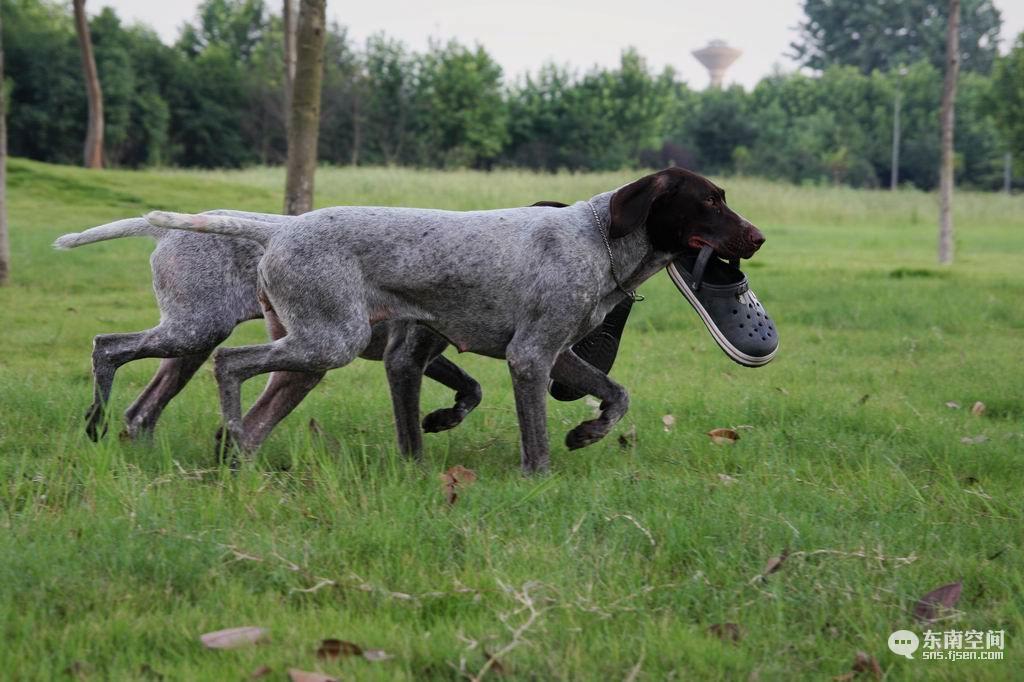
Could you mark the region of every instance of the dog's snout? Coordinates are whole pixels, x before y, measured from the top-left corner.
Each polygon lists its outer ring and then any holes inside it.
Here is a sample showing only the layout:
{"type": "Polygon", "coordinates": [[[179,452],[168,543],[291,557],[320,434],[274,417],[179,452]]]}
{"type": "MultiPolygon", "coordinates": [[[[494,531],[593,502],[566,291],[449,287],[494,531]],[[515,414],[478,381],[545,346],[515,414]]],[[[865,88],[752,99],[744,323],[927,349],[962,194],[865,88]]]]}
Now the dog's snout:
{"type": "Polygon", "coordinates": [[[760,248],[766,239],[764,235],[755,227],[750,227],[749,240],[755,248],[760,248]]]}

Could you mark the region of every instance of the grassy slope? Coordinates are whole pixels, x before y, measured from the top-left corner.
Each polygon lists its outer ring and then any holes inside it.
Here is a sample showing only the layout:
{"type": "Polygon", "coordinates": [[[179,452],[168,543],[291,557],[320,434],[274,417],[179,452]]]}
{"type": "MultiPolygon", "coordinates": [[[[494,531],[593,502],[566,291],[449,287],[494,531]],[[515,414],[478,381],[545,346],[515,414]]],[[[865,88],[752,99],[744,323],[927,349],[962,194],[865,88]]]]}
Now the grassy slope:
{"type": "MultiPolygon", "coordinates": [[[[1022,505],[1024,288],[1019,254],[1024,250],[1023,199],[965,194],[957,197],[958,261],[952,269],[935,268],[935,201],[929,194],[799,188],[740,178],[725,182],[732,204],[762,227],[770,239],[748,269],[756,290],[778,322],[783,344],[777,361],[759,371],[735,367],[718,349],[664,275],[645,284],[614,373],[633,393],[632,409],[612,438],[569,454],[561,437],[592,409],[581,403],[551,405],[554,474],[526,481],[517,473],[517,429],[504,364],[465,354],[457,359],[485,385],[484,405],[453,433],[429,436],[423,469],[396,458],[382,366],[361,361],[333,374],[272,437],[258,461],[235,477],[211,465],[211,437],[218,420],[212,377],[206,369],[168,410],[153,444],[88,443],[80,427],[90,390],[89,349],[93,334],[146,328],[155,322],[145,239],[103,243],[62,254],[49,250],[56,235],[156,208],[278,210],[281,174],[267,169],[236,173],[88,172],[14,160],[8,175],[15,281],[0,293],[0,668],[16,679],[56,679],[72,661],[83,661],[95,679],[132,679],[157,671],[169,679],[241,679],[257,666],[322,668],[350,679],[453,679],[462,659],[474,671],[525,621],[524,590],[541,613],[503,663],[514,679],[622,679],[639,663],[640,679],[824,678],[847,671],[857,649],[876,655],[891,679],[1010,679],[1024,656],[1022,505]],[[884,646],[890,630],[914,626],[907,612],[924,591],[963,577],[962,613],[938,629],[1007,629],[1007,661],[944,663],[897,659],[884,646]],[[204,631],[245,624],[270,627],[271,645],[228,652],[203,651],[195,638],[204,631]],[[389,662],[318,663],[313,652],[320,638],[335,636],[386,649],[397,657],[389,662]],[[477,470],[481,480],[450,510],[444,505],[436,474],[456,462],[477,470]],[[750,585],[768,558],[783,550],[839,552],[795,556],[762,586],[750,585]],[[750,424],[732,448],[709,444],[706,429],[750,424]],[[739,622],[746,635],[737,646],[708,635],[710,623],[739,622]],[[304,428],[313,415],[342,443],[325,447],[304,428]],[[943,406],[950,400],[988,404],[982,418],[943,406]],[[635,424],[637,447],[621,449],[616,438],[635,424]],[[323,576],[339,584],[305,594],[323,576]],[[670,433],[660,419],[669,412],[678,420],[670,433]],[[981,434],[989,440],[968,446],[959,439],[981,434]]],[[[326,169],[317,176],[318,204],[380,203],[469,209],[582,198],[628,179],[628,175],[559,176],[326,169]]],[[[157,361],[141,361],[119,372],[112,409],[118,415],[146,382],[157,361]]],[[[229,343],[260,340],[262,328],[249,322],[229,343]]],[[[448,404],[447,391],[428,385],[424,407],[448,404]]]]}

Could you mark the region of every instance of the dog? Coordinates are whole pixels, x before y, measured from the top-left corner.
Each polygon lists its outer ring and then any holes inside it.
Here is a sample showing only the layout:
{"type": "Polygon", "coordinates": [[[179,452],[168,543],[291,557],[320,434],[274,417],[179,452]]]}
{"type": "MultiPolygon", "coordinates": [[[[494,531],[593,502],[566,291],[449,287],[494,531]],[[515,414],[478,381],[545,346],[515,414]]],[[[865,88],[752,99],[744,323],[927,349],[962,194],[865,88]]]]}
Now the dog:
{"type": "MultiPolygon", "coordinates": [[[[53,246],[62,250],[100,241],[131,236],[150,236],[158,243],[151,257],[154,290],[161,314],[158,326],[142,332],[95,336],[93,353],[94,399],[86,414],[86,434],[95,442],[106,432],[105,409],[111,393],[115,372],[121,366],[138,358],[163,357],[155,376],[125,413],[124,436],[135,439],[152,433],[164,408],[181,391],[209,355],[241,322],[264,317],[257,290],[257,265],[264,251],[260,245],[248,239],[227,239],[154,227],[143,218],[124,220],[59,237],[53,246]]],[[[423,419],[422,427],[425,432],[437,432],[456,427],[482,400],[480,384],[441,354],[448,342],[427,329],[413,331],[414,361],[428,377],[456,391],[454,406],[433,411],[423,419]]],[[[239,446],[248,451],[256,449],[269,433],[321,380],[324,372],[274,372],[263,394],[245,416],[239,446]]],[[[361,352],[361,358],[382,361],[391,322],[373,326],[369,343],[361,352]]],[[[227,215],[279,225],[283,230],[296,219],[290,216],[215,209],[203,215],[227,215]]],[[[414,435],[401,431],[399,448],[405,453],[415,455],[422,447],[418,424],[414,435]]],[[[285,335],[279,320],[271,313],[265,317],[271,339],[285,335]]]]}
{"type": "MultiPolygon", "coordinates": [[[[372,341],[374,323],[392,322],[384,357],[402,381],[417,381],[409,358],[419,324],[428,327],[461,350],[506,359],[510,370],[520,431],[521,467],[526,474],[547,471],[550,461],[546,422],[545,392],[549,378],[602,399],[600,416],[575,426],[565,438],[570,450],[601,440],[628,411],[627,390],[574,354],[570,347],[598,325],[615,305],[687,248],[711,247],[723,258],[750,258],[766,239],[756,227],[726,205],[725,191],[696,173],[672,167],[564,208],[537,207],[461,212],[403,208],[337,207],[308,212],[287,226],[230,215],[194,215],[154,211],[145,217],[152,226],[250,239],[265,249],[257,270],[264,309],[282,323],[288,334],[267,344],[218,349],[214,363],[224,424],[234,439],[243,437],[240,391],[241,382],[264,372],[322,373],[353,361],[372,341]]],[[[410,394],[395,395],[396,424],[414,423],[419,407],[410,394]]]]}

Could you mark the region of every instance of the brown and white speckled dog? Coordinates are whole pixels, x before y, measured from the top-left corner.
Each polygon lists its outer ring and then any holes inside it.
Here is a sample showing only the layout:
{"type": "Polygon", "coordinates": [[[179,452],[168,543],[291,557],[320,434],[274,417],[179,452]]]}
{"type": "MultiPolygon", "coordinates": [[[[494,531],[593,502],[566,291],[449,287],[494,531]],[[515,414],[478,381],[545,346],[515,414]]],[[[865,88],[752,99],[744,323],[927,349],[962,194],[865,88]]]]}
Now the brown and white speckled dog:
{"type": "Polygon", "coordinates": [[[395,374],[392,390],[398,430],[418,426],[418,384],[421,376],[411,359],[427,326],[462,350],[508,359],[520,425],[523,471],[543,471],[549,466],[545,395],[549,378],[602,399],[601,416],[576,426],[566,437],[568,448],[583,447],[605,436],[629,408],[626,390],[574,354],[570,346],[596,327],[619,301],[686,249],[711,245],[720,256],[749,258],[765,240],[758,229],[727,207],[723,190],[697,174],[673,167],[565,208],[536,207],[464,212],[378,207],[335,207],[306,213],[287,225],[233,216],[151,212],[146,220],[158,227],[247,238],[266,248],[258,268],[261,303],[281,321],[288,334],[268,344],[219,349],[214,359],[224,422],[235,440],[245,439],[239,391],[242,381],[266,372],[321,373],[351,362],[372,343],[374,323],[391,322],[384,358],[395,374]]]}

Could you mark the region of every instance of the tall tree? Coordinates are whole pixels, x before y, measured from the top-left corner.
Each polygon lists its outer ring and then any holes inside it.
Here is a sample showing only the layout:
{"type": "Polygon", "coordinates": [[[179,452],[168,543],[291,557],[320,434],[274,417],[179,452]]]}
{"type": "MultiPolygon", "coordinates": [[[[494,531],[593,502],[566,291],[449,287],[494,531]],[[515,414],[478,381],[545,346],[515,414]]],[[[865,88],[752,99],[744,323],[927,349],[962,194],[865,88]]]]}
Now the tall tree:
{"type": "Polygon", "coordinates": [[[103,168],[104,120],[102,91],[93,51],[89,26],[85,11],[85,0],[73,0],[74,18],[81,55],[88,102],[88,117],[84,153],[84,165],[88,168],[103,168]]]}
{"type": "MultiPolygon", "coordinates": [[[[834,64],[853,65],[866,74],[876,69],[886,71],[925,60],[942,70],[945,57],[943,49],[949,8],[945,0],[803,0],[805,19],[799,24],[800,38],[791,45],[795,57],[805,65],[815,69],[822,69],[834,64]]],[[[964,70],[988,73],[996,56],[1002,17],[991,0],[963,0],[963,18],[958,30],[961,63],[964,70]]]]}
{"type": "Polygon", "coordinates": [[[1006,152],[1019,159],[1024,159],[1024,118],[1021,114],[1024,109],[1024,31],[1017,38],[1013,49],[1004,57],[998,61],[993,75],[989,106],[1006,146],[1006,152]]]}
{"type": "Polygon", "coordinates": [[[297,215],[312,209],[320,114],[321,86],[323,71],[323,55],[325,35],[325,10],[326,0],[300,0],[300,5],[296,35],[296,71],[293,88],[288,136],[288,151],[284,209],[286,214],[297,215]]]}
{"type": "Polygon", "coordinates": [[[960,61],[959,38],[960,0],[949,0],[948,24],[946,48],[947,59],[940,115],[941,124],[942,158],[940,170],[940,189],[939,242],[938,256],[940,264],[948,264],[953,262],[953,226],[952,207],[954,178],[953,151],[956,88],[960,61]]]}
{"type": "Polygon", "coordinates": [[[283,62],[284,74],[284,95],[285,129],[287,131],[290,121],[291,101],[295,77],[296,61],[296,19],[294,9],[294,0],[283,0],[283,10],[282,14],[284,39],[284,58],[283,62]]]}
{"type": "Polygon", "coordinates": [[[2,16],[0,16],[0,286],[6,284],[9,278],[10,268],[10,252],[7,222],[6,199],[6,172],[7,150],[6,117],[6,103],[2,35],[2,16]]]}

